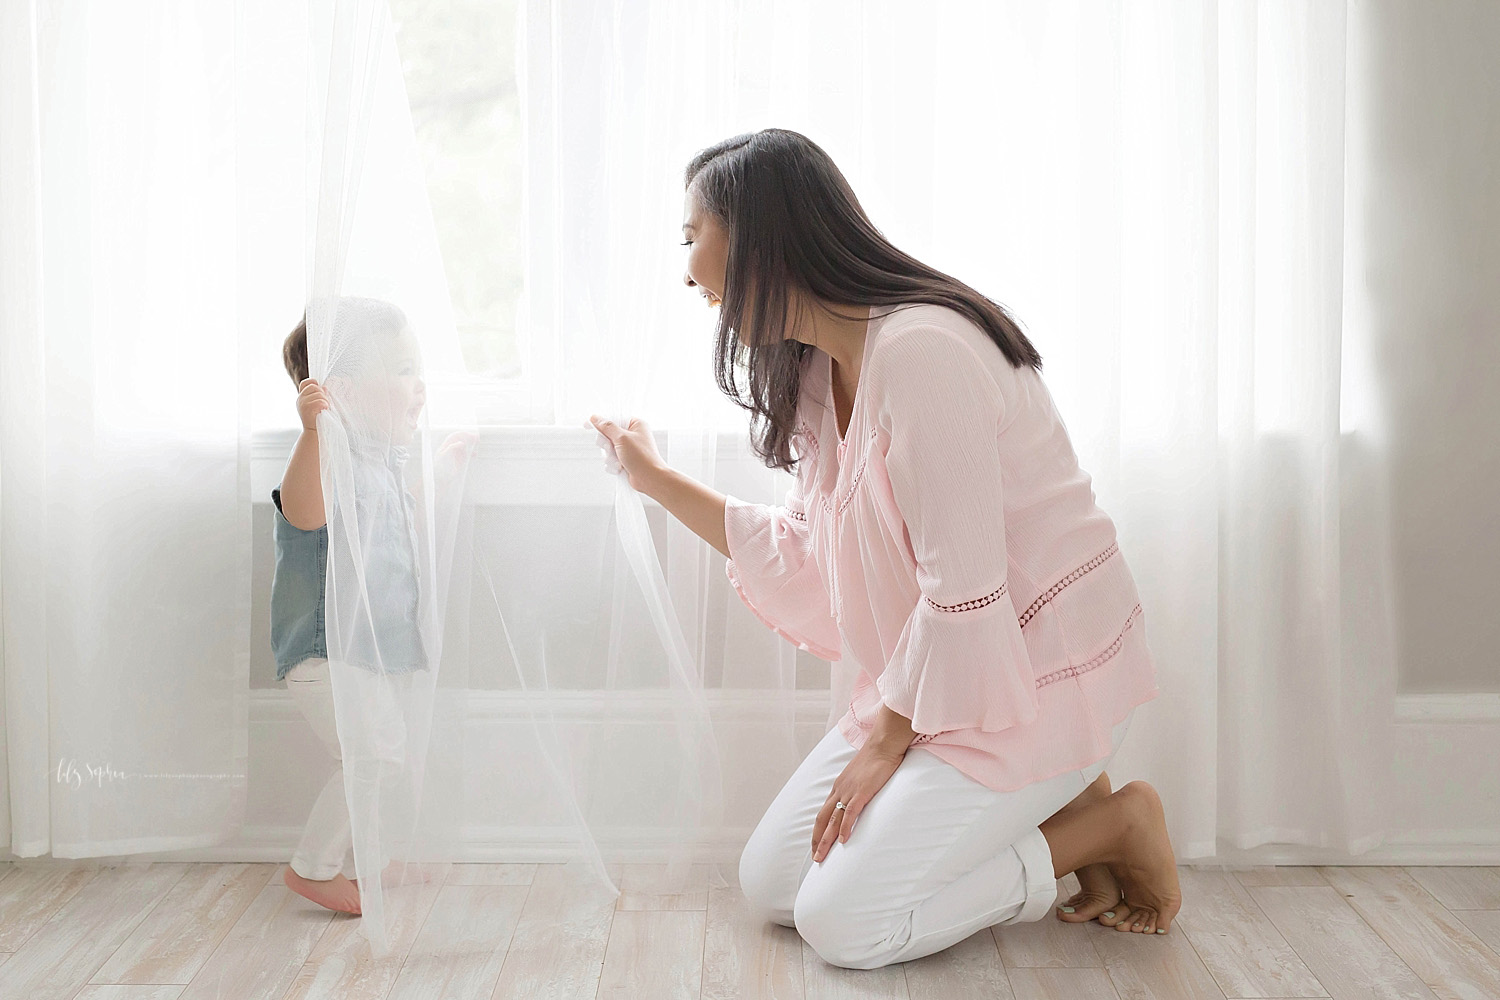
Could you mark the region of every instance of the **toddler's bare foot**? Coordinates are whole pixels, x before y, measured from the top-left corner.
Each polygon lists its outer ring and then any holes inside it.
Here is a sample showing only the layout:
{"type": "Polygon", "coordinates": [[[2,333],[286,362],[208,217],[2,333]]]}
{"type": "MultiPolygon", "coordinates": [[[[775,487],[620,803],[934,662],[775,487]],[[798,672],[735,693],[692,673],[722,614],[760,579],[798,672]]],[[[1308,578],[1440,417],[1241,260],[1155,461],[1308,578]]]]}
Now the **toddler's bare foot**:
{"type": "Polygon", "coordinates": [[[361,911],[359,892],[354,882],[339,874],[328,880],[310,880],[299,875],[288,866],[284,874],[284,881],[289,889],[328,909],[359,915],[361,911]]]}
{"type": "MultiPolygon", "coordinates": [[[[1063,921],[1080,923],[1099,918],[1101,923],[1112,926],[1114,921],[1101,915],[1107,912],[1113,917],[1118,915],[1121,891],[1117,881],[1107,865],[1101,863],[1084,866],[1075,873],[1081,889],[1057,909],[1057,917],[1063,921]]],[[[1102,774],[1064,810],[1079,807],[1106,799],[1112,794],[1107,774],[1102,774]]]]}
{"type": "Polygon", "coordinates": [[[1180,885],[1160,798],[1153,787],[1141,780],[1128,784],[1113,795],[1120,803],[1123,826],[1121,833],[1122,860],[1111,868],[1123,889],[1124,901],[1108,922],[1101,914],[1100,923],[1112,923],[1116,930],[1144,933],[1167,933],[1181,906],[1180,885]]]}

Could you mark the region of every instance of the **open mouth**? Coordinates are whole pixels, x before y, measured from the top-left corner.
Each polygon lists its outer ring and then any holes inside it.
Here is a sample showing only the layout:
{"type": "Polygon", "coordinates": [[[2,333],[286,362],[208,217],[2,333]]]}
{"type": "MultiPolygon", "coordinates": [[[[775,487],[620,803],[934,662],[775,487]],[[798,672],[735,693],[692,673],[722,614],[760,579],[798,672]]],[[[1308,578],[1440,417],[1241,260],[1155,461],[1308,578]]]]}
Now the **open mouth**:
{"type": "Polygon", "coordinates": [[[709,292],[705,291],[702,294],[710,308],[721,306],[723,300],[709,292]]]}

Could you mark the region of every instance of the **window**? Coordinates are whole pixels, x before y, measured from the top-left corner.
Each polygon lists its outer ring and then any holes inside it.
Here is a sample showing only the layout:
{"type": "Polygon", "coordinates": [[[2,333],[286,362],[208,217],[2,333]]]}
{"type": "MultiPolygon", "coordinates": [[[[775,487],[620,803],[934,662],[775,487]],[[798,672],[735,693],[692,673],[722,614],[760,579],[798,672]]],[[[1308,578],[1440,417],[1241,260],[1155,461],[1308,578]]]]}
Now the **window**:
{"type": "Polygon", "coordinates": [[[391,0],[391,9],[398,49],[463,355],[468,372],[477,379],[516,382],[528,375],[517,329],[517,314],[523,286],[522,232],[522,135],[516,72],[516,0],[391,0]]]}

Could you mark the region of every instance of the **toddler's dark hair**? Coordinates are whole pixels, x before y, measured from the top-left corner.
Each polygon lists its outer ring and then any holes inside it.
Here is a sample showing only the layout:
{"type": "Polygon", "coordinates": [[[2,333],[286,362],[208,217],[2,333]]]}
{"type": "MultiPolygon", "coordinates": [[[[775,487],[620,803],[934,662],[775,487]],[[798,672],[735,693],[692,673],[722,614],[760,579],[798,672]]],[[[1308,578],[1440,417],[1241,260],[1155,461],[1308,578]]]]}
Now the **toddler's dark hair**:
{"type": "Polygon", "coordinates": [[[309,377],[306,317],[305,313],[294,330],[288,335],[283,344],[282,353],[285,368],[295,385],[300,386],[301,382],[309,377]]]}
{"type": "MultiPolygon", "coordinates": [[[[331,336],[335,346],[334,364],[343,366],[345,371],[359,363],[361,345],[372,335],[378,333],[395,336],[408,327],[407,315],[396,305],[379,299],[345,296],[337,299],[337,311],[331,336]]],[[[300,387],[301,382],[309,377],[307,330],[307,314],[305,310],[302,318],[284,342],[282,352],[284,365],[293,382],[300,387]]]]}

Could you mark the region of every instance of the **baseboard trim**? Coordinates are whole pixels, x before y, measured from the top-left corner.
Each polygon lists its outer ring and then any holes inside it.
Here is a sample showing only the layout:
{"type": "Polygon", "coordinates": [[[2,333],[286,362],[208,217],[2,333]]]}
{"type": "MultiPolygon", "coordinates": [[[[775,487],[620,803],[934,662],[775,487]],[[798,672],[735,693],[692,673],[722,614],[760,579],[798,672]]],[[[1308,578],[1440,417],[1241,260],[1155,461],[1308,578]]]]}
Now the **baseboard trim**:
{"type": "Polygon", "coordinates": [[[1500,724],[1500,694],[1484,693],[1438,694],[1410,694],[1397,696],[1395,714],[1397,723],[1403,725],[1434,723],[1449,724],[1500,724]]]}
{"type": "MultiPolygon", "coordinates": [[[[1500,842],[1482,843],[1479,838],[1494,838],[1494,831],[1433,832],[1428,838],[1416,837],[1389,843],[1359,855],[1296,845],[1271,845],[1249,850],[1222,850],[1218,855],[1183,861],[1187,867],[1238,869],[1269,866],[1500,866],[1500,842]]],[[[563,863],[578,859],[580,853],[565,829],[501,827],[468,831],[460,849],[444,859],[456,863],[563,863]]],[[[284,862],[294,849],[302,829],[295,827],[246,827],[234,842],[162,855],[174,861],[201,862],[284,862]]],[[[661,862],[669,844],[662,838],[643,831],[622,831],[599,845],[606,862],[633,863],[661,862]]],[[[736,864],[750,829],[723,829],[708,837],[699,860],[704,863],[736,864]]],[[[141,856],[135,860],[145,861],[155,856],[141,856]]]]}
{"type": "MultiPolygon", "coordinates": [[[[456,863],[481,863],[490,864],[565,863],[583,858],[582,850],[568,828],[504,827],[467,828],[457,849],[445,853],[441,860],[456,863]]],[[[232,843],[175,852],[161,857],[175,861],[229,863],[234,862],[284,862],[292,854],[302,831],[300,827],[282,826],[246,827],[232,843]]],[[[626,828],[607,832],[598,847],[604,860],[610,863],[660,863],[670,852],[673,842],[658,830],[626,828]]],[[[737,864],[742,847],[753,831],[749,828],[721,828],[706,836],[694,861],[701,863],[737,864]]]]}
{"type": "MultiPolygon", "coordinates": [[[[1359,854],[1291,844],[1269,844],[1248,850],[1202,844],[1213,856],[1193,856],[1191,866],[1236,867],[1272,865],[1397,866],[1500,865],[1500,788],[1488,792],[1500,751],[1500,694],[1415,694],[1396,699],[1396,748],[1401,765],[1392,789],[1401,815],[1412,818],[1415,828],[1394,831],[1385,843],[1359,854]]],[[[649,725],[671,714],[671,696],[647,692],[628,695],[628,704],[600,692],[570,692],[540,707],[534,697],[518,692],[486,692],[469,702],[467,719],[480,725],[524,723],[541,710],[560,723],[637,717],[649,725]]],[[[554,863],[572,860],[578,853],[568,828],[479,824],[465,828],[452,860],[471,863],[554,863]]],[[[284,861],[297,844],[300,826],[255,825],[254,817],[231,842],[170,853],[172,861],[284,861]]],[[[601,834],[600,850],[610,862],[658,862],[671,845],[657,830],[621,827],[601,834]]],[[[717,722],[781,716],[786,702],[752,692],[716,691],[706,693],[707,709],[717,722]]],[[[288,694],[279,688],[251,692],[251,729],[302,721],[288,694]]],[[[703,861],[733,863],[751,829],[735,826],[716,829],[707,835],[703,861]]],[[[820,732],[827,715],[827,692],[799,691],[791,696],[798,731],[820,732]]]]}

